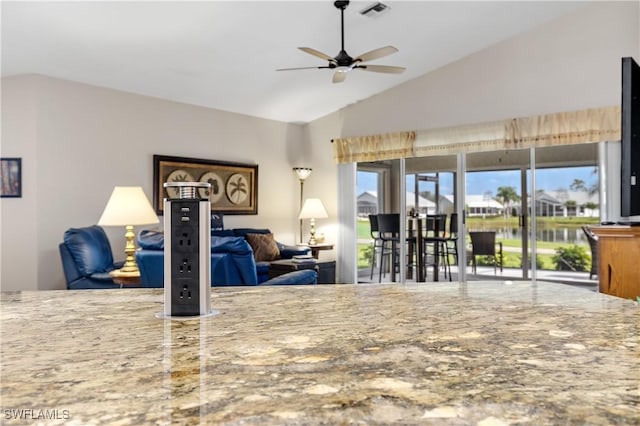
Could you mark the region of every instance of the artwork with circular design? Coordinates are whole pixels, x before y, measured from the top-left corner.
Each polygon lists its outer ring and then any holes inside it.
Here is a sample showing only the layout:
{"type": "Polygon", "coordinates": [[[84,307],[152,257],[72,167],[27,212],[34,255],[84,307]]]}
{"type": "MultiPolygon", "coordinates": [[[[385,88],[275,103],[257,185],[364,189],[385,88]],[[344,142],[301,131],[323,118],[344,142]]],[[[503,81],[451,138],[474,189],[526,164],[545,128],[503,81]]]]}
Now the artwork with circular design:
{"type": "Polygon", "coordinates": [[[153,180],[153,197],[155,209],[158,215],[163,215],[164,205],[164,198],[178,198],[180,194],[178,188],[164,188],[165,183],[192,182],[199,184],[208,184],[208,188],[196,188],[195,197],[209,200],[211,205],[211,211],[226,214],[258,214],[257,202],[258,198],[258,165],[193,158],[158,155],[154,155],[153,180]]]}
{"type": "MultiPolygon", "coordinates": [[[[168,176],[166,181],[171,183],[176,182],[194,182],[194,178],[191,174],[184,170],[179,169],[172,172],[168,176]]],[[[169,198],[179,198],[179,188],[166,188],[169,198]]]]}
{"type": "Polygon", "coordinates": [[[224,193],[224,186],[223,182],[221,178],[217,173],[213,172],[207,172],[200,177],[199,181],[202,182],[208,183],[211,185],[210,189],[202,188],[199,189],[200,197],[204,198],[208,198],[212,204],[218,202],[224,193]]]}
{"type": "Polygon", "coordinates": [[[227,196],[230,201],[236,205],[240,204],[246,200],[248,196],[249,188],[247,180],[242,174],[236,173],[229,177],[227,181],[226,188],[227,196]]]}

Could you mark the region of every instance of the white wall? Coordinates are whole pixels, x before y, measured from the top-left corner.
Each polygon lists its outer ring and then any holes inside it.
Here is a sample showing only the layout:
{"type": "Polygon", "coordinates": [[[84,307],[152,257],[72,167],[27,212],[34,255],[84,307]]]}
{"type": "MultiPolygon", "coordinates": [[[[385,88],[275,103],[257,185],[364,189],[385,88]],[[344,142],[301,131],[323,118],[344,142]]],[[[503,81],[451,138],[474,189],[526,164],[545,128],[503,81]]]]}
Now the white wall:
{"type": "MultiPolygon", "coordinates": [[[[640,61],[640,2],[594,2],[568,15],[467,57],[381,94],[350,106],[336,113],[340,118],[340,126],[333,129],[334,137],[382,133],[403,130],[417,130],[488,121],[506,118],[613,105],[620,105],[621,56],[633,56],[640,61]]],[[[446,43],[446,39],[433,42],[446,43]]]]}
{"type": "MultiPolygon", "coordinates": [[[[295,165],[315,168],[305,187],[305,193],[326,199],[330,218],[318,225],[323,226],[335,219],[334,185],[330,142],[317,146],[311,146],[302,126],[261,119],[39,76],[23,76],[2,79],[2,156],[23,157],[23,198],[2,200],[2,239],[1,290],[61,289],[65,287],[58,247],[65,229],[96,224],[115,185],[141,185],[151,201],[152,195],[153,154],[159,154],[259,164],[258,215],[225,215],[225,227],[269,227],[280,241],[293,244],[297,241],[298,227],[299,182],[292,170],[295,165]],[[324,180],[322,174],[331,175],[324,180]]],[[[124,229],[107,228],[115,258],[124,259],[124,229]]]]}

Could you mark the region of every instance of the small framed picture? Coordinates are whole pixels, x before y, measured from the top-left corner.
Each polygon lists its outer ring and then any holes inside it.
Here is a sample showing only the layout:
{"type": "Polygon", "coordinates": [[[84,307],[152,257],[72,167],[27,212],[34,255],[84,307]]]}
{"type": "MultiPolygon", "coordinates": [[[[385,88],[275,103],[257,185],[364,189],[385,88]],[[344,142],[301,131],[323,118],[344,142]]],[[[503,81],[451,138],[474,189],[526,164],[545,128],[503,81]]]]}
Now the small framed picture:
{"type": "Polygon", "coordinates": [[[5,198],[18,198],[22,196],[21,158],[0,158],[0,197],[5,198]]]}

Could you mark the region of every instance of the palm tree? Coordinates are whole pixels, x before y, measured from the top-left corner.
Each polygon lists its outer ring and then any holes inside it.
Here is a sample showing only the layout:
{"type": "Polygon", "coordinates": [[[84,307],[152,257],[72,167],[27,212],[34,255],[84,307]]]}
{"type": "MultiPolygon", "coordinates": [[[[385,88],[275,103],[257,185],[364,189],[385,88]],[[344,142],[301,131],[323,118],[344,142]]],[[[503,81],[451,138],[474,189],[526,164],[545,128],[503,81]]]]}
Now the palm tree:
{"type": "Polygon", "coordinates": [[[594,196],[592,195],[598,194],[599,190],[598,168],[596,167],[595,166],[591,173],[593,175],[596,177],[596,181],[591,185],[589,187],[587,190],[589,196],[594,196]]]}
{"type": "Polygon", "coordinates": [[[505,206],[504,212],[505,218],[509,217],[510,213],[510,207],[512,202],[520,200],[520,196],[517,193],[515,188],[511,186],[507,187],[506,186],[498,187],[497,192],[496,199],[500,202],[505,206]]]}
{"type": "Polygon", "coordinates": [[[587,189],[586,185],[584,181],[580,179],[574,179],[572,184],[571,184],[569,188],[573,191],[587,191],[587,189]]]}

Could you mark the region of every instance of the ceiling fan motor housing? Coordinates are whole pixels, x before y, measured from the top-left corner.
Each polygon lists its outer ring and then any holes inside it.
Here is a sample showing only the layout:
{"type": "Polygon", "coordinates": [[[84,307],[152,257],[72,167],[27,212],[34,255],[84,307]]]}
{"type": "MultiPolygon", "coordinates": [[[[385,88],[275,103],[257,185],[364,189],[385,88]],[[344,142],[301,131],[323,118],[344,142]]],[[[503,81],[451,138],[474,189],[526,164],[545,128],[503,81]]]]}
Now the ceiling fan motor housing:
{"type": "Polygon", "coordinates": [[[343,50],[341,50],[338,55],[334,58],[337,65],[340,66],[344,66],[348,67],[352,65],[354,63],[354,59],[343,50]]]}

